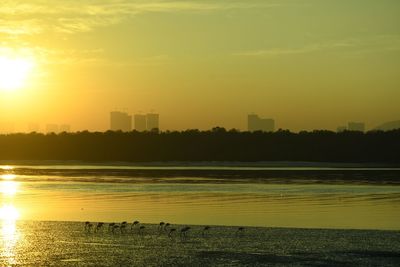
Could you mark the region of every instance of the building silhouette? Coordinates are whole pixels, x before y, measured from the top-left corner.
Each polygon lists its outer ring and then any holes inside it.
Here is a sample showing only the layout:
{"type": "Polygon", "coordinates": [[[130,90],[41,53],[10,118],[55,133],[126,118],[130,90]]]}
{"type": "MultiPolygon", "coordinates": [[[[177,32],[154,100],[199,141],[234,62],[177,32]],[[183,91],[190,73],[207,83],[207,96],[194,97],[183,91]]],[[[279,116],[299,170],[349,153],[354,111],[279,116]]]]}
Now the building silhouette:
{"type": "Polygon", "coordinates": [[[148,130],[147,129],[147,119],[146,115],[136,114],[134,116],[134,126],[136,131],[140,131],[140,132],[148,130]]]}
{"type": "Polygon", "coordinates": [[[71,130],[71,126],[67,124],[61,124],[59,127],[59,132],[70,132],[71,130]]]}
{"type": "Polygon", "coordinates": [[[365,123],[361,122],[349,122],[348,125],[347,129],[350,131],[359,131],[364,132],[365,130],[365,123]]]}
{"type": "Polygon", "coordinates": [[[5,134],[11,134],[15,132],[15,126],[13,122],[4,122],[0,123],[0,133],[5,134]]]}
{"type": "Polygon", "coordinates": [[[159,129],[159,114],[151,113],[147,114],[146,115],[146,122],[147,130],[150,131],[155,129],[159,129]]]}
{"type": "Polygon", "coordinates": [[[59,126],[56,124],[47,124],[46,127],[46,133],[58,133],[59,131],[59,126]]]}
{"type": "Polygon", "coordinates": [[[393,121],[387,122],[378,126],[379,127],[374,128],[374,130],[388,131],[398,129],[400,129],[400,120],[396,120],[398,121],[393,121]]]}
{"type": "Polygon", "coordinates": [[[37,123],[29,123],[28,126],[28,130],[27,128],[28,133],[35,132],[37,133],[40,132],[40,125],[37,123]]]}
{"type": "Polygon", "coordinates": [[[122,131],[127,132],[132,130],[132,116],[124,112],[114,111],[112,112],[110,112],[110,130],[115,131],[122,131]]]}
{"type": "Polygon", "coordinates": [[[275,129],[275,122],[274,120],[269,118],[265,119],[266,118],[260,118],[258,115],[254,114],[249,114],[247,119],[248,131],[252,132],[256,131],[273,132],[275,129]]]}

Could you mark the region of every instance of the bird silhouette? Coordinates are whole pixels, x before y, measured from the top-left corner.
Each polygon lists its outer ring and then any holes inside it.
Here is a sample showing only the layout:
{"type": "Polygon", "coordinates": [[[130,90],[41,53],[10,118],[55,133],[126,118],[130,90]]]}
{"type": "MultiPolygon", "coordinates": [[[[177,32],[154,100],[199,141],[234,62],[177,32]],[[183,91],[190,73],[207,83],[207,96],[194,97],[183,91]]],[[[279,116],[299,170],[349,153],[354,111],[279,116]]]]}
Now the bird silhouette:
{"type": "Polygon", "coordinates": [[[235,235],[240,235],[244,232],[245,228],[243,227],[238,227],[237,231],[236,231],[235,235]]]}
{"type": "Polygon", "coordinates": [[[125,221],[121,223],[120,228],[121,234],[125,232],[126,232],[127,222],[125,221]]]}
{"type": "Polygon", "coordinates": [[[176,228],[171,228],[170,230],[169,228],[168,237],[171,238],[172,238],[172,234],[176,232],[176,228]]]}
{"type": "Polygon", "coordinates": [[[140,222],[136,220],[136,221],[133,222],[131,226],[131,230],[132,232],[133,228],[136,228],[134,227],[140,224],[140,222]]]}
{"type": "Polygon", "coordinates": [[[115,232],[115,230],[120,228],[120,225],[116,224],[114,224],[111,231],[112,231],[113,235],[115,232]]]}
{"type": "Polygon", "coordinates": [[[181,238],[186,238],[187,236],[188,231],[191,229],[190,227],[186,226],[187,227],[183,227],[180,231],[180,234],[181,238]]]}
{"type": "Polygon", "coordinates": [[[208,233],[211,227],[210,226],[206,226],[203,228],[202,235],[204,238],[206,235],[206,233],[208,233]]]}
{"type": "Polygon", "coordinates": [[[98,222],[97,224],[94,232],[98,232],[99,230],[103,228],[104,223],[102,222],[98,222]]]}
{"type": "Polygon", "coordinates": [[[167,232],[168,232],[168,230],[171,225],[170,223],[165,223],[164,227],[164,231],[167,232]]]}
{"type": "Polygon", "coordinates": [[[108,226],[108,230],[109,232],[112,231],[113,227],[114,227],[115,223],[109,223],[108,226]]]}
{"type": "Polygon", "coordinates": [[[140,235],[143,235],[143,232],[145,228],[146,227],[142,225],[138,228],[140,229],[138,230],[140,235]]]}
{"type": "Polygon", "coordinates": [[[91,230],[93,226],[93,224],[88,221],[86,221],[85,224],[85,229],[84,227],[85,231],[90,232],[91,232],[91,230]]]}

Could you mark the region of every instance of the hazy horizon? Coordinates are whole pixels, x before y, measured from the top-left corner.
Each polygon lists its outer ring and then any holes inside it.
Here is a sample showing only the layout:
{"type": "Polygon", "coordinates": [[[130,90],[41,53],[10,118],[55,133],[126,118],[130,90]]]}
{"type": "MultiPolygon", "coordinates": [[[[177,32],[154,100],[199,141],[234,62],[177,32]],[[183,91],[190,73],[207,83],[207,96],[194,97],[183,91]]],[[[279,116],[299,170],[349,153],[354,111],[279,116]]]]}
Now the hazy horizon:
{"type": "Polygon", "coordinates": [[[14,64],[29,71],[22,84],[11,90],[0,90],[0,125],[14,124],[14,131],[27,131],[28,123],[40,123],[42,132],[47,123],[70,124],[73,131],[89,129],[103,131],[109,129],[109,111],[126,109],[130,114],[152,112],[160,113],[160,126],[161,130],[208,129],[216,126],[246,130],[246,115],[253,112],[265,118],[273,118],[276,122],[276,129],[304,130],[321,129],[334,130],[350,121],[364,121],[368,130],[383,123],[400,119],[400,86],[400,54],[399,1],[351,0],[347,1],[289,0],[276,1],[262,0],[167,1],[85,0],[59,1],[56,6],[49,1],[32,0],[28,1],[7,1],[0,5],[0,76],[0,88],[9,70],[9,60],[18,60],[29,63],[14,64]]]}

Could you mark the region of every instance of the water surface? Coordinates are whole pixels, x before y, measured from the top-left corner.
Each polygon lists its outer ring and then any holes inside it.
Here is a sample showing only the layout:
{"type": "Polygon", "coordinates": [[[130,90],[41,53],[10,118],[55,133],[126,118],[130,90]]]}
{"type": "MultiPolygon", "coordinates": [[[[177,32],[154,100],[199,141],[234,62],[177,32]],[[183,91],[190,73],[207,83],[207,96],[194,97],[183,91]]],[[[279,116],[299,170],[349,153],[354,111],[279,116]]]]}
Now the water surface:
{"type": "Polygon", "coordinates": [[[16,218],[20,220],[97,221],[129,221],[138,220],[150,223],[165,221],[177,224],[198,224],[320,228],[387,229],[400,230],[400,187],[397,181],[399,170],[391,168],[370,169],[366,168],[302,168],[298,169],[276,168],[244,167],[199,168],[183,166],[175,168],[171,166],[165,167],[138,166],[134,167],[83,165],[66,166],[62,165],[40,165],[36,166],[1,166],[0,191],[2,195],[2,206],[0,213],[1,218],[16,218]]]}

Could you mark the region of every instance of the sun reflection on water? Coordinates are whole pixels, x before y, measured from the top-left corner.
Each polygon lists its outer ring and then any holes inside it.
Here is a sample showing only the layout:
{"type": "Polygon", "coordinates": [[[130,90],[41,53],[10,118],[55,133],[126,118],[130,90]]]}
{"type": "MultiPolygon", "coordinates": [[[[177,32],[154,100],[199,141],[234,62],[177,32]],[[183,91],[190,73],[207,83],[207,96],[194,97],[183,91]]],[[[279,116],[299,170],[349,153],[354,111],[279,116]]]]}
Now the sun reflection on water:
{"type": "Polygon", "coordinates": [[[14,222],[18,219],[20,215],[18,210],[11,204],[4,204],[0,209],[0,220],[2,220],[4,222],[14,222]]]}
{"type": "Polygon", "coordinates": [[[18,191],[19,183],[14,181],[2,181],[0,184],[0,191],[3,195],[5,197],[13,197],[18,191]]]}
{"type": "MultiPolygon", "coordinates": [[[[0,221],[1,225],[0,238],[0,264],[3,266],[12,266],[17,264],[16,253],[16,245],[20,238],[20,233],[17,226],[17,221],[20,217],[20,213],[18,209],[14,206],[13,201],[15,196],[18,192],[20,182],[14,181],[16,175],[10,173],[0,174],[0,191],[2,198],[3,203],[0,209],[0,221]]],[[[5,166],[0,166],[0,170],[9,171],[13,169],[13,166],[3,165],[5,166]]]]}
{"type": "Polygon", "coordinates": [[[1,167],[0,165],[0,169],[5,170],[12,170],[15,168],[12,166],[6,165],[2,165],[1,167]]]}
{"type": "Polygon", "coordinates": [[[16,175],[12,174],[2,174],[0,177],[2,180],[12,180],[16,178],[16,175]]]}
{"type": "Polygon", "coordinates": [[[16,260],[15,247],[20,237],[20,234],[17,228],[16,223],[20,215],[18,210],[11,204],[4,204],[0,209],[0,219],[2,223],[1,234],[2,247],[1,251],[0,256],[6,262],[2,262],[10,266],[16,264],[17,262],[16,260]]]}

